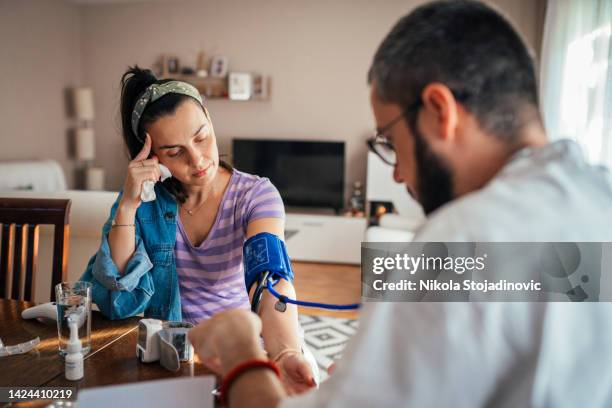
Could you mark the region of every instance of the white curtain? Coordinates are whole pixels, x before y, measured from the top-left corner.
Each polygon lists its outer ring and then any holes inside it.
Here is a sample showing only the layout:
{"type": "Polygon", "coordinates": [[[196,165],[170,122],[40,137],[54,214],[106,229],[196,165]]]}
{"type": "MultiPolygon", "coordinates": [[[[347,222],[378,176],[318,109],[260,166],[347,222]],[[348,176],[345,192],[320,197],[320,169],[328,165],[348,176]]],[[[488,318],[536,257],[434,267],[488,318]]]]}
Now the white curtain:
{"type": "Polygon", "coordinates": [[[547,132],[551,140],[566,138],[574,139],[582,146],[590,162],[605,164],[612,169],[612,0],[549,0],[547,7],[541,61],[540,84],[540,100],[547,132]]]}

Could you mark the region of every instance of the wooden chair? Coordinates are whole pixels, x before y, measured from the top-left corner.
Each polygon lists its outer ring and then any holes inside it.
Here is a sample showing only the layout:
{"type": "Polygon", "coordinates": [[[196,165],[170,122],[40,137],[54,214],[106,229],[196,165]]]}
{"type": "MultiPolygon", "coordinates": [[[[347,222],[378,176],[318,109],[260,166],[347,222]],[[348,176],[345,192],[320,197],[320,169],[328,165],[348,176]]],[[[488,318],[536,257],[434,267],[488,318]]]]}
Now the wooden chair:
{"type": "Polygon", "coordinates": [[[53,263],[50,292],[52,301],[55,297],[54,290],[55,285],[67,279],[68,248],[69,244],[69,214],[71,199],[37,199],[15,198],[0,198],[0,224],[2,224],[2,236],[0,258],[0,298],[4,298],[30,301],[34,299],[38,250],[39,225],[54,225],[53,263]]]}

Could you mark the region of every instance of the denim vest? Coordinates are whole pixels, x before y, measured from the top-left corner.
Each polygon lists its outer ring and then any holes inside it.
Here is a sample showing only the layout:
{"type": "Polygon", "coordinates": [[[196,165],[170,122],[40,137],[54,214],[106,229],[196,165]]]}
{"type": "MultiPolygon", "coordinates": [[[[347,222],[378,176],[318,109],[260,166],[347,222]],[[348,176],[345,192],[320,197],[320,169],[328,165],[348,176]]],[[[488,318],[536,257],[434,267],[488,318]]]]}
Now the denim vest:
{"type": "Polygon", "coordinates": [[[108,236],[122,193],[120,193],[111,210],[110,216],[104,225],[100,249],[90,260],[84,273],[80,280],[92,283],[92,299],[104,315],[110,319],[120,319],[143,313],[147,317],[178,321],[182,320],[180,296],[174,251],[177,225],[177,203],[160,183],[156,183],[155,188],[157,199],[150,202],[143,202],[137,210],[135,221],[136,244],[134,253],[128,262],[122,276],[111,257],[108,240],[108,236]]]}

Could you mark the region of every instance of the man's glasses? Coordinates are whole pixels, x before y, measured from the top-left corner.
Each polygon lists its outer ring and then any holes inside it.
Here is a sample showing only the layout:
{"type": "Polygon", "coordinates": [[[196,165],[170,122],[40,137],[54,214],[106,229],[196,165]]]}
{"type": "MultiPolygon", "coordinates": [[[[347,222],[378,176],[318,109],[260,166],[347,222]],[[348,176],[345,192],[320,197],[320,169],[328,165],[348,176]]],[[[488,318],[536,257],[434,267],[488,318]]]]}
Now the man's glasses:
{"type": "Polygon", "coordinates": [[[421,105],[421,99],[419,99],[408,108],[391,121],[381,128],[376,130],[374,135],[370,138],[366,142],[370,151],[371,151],[381,158],[383,162],[394,167],[397,163],[397,156],[394,145],[392,143],[388,138],[386,134],[403,118],[419,109],[421,105]]]}
{"type": "Polygon", "coordinates": [[[385,163],[395,167],[397,160],[396,154],[394,146],[387,137],[386,134],[389,130],[405,116],[403,112],[382,128],[376,130],[374,135],[367,140],[367,144],[370,151],[371,151],[381,158],[385,163]]]}

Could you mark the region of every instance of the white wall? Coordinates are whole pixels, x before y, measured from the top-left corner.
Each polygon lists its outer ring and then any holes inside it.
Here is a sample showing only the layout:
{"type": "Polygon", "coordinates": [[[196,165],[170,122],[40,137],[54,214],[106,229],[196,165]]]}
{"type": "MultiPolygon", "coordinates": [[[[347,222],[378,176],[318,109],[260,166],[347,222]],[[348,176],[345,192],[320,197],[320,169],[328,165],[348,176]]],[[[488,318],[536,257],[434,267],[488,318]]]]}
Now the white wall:
{"type": "Polygon", "coordinates": [[[66,174],[69,185],[73,184],[73,162],[70,157],[67,131],[73,125],[66,111],[65,94],[68,87],[78,85],[81,77],[80,28],[81,17],[78,7],[60,1],[38,0],[0,0],[0,160],[50,158],[58,161],[66,174]]]}
{"type": "MultiPolygon", "coordinates": [[[[183,63],[194,65],[198,51],[229,56],[231,70],[256,70],[272,77],[271,101],[267,102],[210,101],[209,105],[222,152],[229,153],[231,137],[257,137],[344,140],[347,144],[347,185],[356,180],[365,181],[366,148],[364,142],[373,126],[368,100],[366,73],[377,46],[396,21],[422,1],[414,0],[312,0],[308,1],[258,0],[122,1],[84,2],[56,0],[0,0],[0,88],[3,92],[0,102],[0,137],[4,143],[0,153],[0,160],[45,157],[59,160],[67,174],[70,187],[74,161],[69,157],[67,131],[73,124],[65,117],[63,91],[72,85],[90,85],[94,88],[97,164],[105,167],[107,174],[106,189],[118,189],[122,186],[127,160],[119,131],[119,80],[128,65],[151,66],[162,53],[176,54],[183,63]]],[[[530,45],[539,50],[543,0],[495,0],[503,11],[515,21],[530,45]]]]}
{"type": "MultiPolygon", "coordinates": [[[[117,155],[123,149],[118,130],[119,79],[128,65],[136,63],[142,66],[151,66],[162,52],[177,55],[183,63],[195,65],[197,53],[202,50],[210,54],[218,53],[229,56],[231,70],[255,70],[272,76],[271,100],[267,102],[210,101],[209,106],[222,152],[230,153],[232,137],[323,139],[347,141],[347,185],[356,180],[365,181],[366,148],[364,142],[374,126],[369,106],[366,73],[377,46],[396,21],[421,1],[318,0],[306,1],[266,0],[262,1],[230,0],[222,1],[199,1],[123,4],[85,7],[83,15],[83,79],[95,88],[98,113],[96,122],[98,154],[108,173],[107,188],[117,189],[122,185],[127,160],[117,155]]],[[[515,19],[530,44],[535,47],[539,41],[539,27],[537,21],[537,0],[507,0],[499,2],[511,17],[515,19]]]]}

